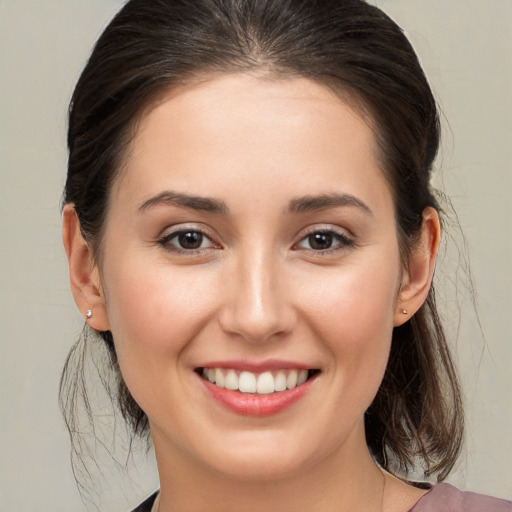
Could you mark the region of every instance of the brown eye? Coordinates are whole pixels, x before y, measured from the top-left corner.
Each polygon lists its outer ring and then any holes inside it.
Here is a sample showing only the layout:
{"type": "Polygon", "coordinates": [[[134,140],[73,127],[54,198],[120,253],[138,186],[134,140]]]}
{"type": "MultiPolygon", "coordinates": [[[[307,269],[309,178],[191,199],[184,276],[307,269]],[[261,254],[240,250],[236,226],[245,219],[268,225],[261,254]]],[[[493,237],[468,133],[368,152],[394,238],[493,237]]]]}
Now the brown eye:
{"type": "Polygon", "coordinates": [[[311,249],[316,250],[323,250],[331,248],[333,243],[333,235],[330,233],[326,233],[320,232],[318,233],[314,233],[308,236],[308,242],[311,249]]]}
{"type": "Polygon", "coordinates": [[[189,230],[181,230],[172,232],[164,236],[164,237],[157,242],[167,250],[175,252],[191,252],[200,250],[213,248],[217,246],[212,242],[210,238],[201,231],[188,229],[189,230]]]}
{"type": "Polygon", "coordinates": [[[298,248],[316,252],[327,252],[331,250],[343,249],[354,245],[354,241],[346,235],[337,232],[333,230],[321,230],[308,233],[298,244],[298,248]]]}
{"type": "Polygon", "coordinates": [[[203,242],[204,236],[202,233],[195,231],[189,231],[191,232],[186,232],[178,234],[176,238],[179,246],[183,249],[193,250],[200,248],[203,242]]]}

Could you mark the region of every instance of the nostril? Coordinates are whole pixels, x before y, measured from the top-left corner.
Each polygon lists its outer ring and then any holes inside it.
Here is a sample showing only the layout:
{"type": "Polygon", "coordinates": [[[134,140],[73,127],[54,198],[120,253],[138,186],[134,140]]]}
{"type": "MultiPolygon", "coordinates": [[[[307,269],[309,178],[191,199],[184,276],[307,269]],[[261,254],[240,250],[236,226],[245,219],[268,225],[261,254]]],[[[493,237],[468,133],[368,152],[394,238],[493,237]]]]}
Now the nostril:
{"type": "Polygon", "coordinates": [[[245,311],[241,308],[237,310],[235,306],[232,310],[226,311],[219,317],[221,329],[228,334],[237,335],[249,342],[267,342],[276,338],[281,339],[293,330],[294,318],[293,314],[288,314],[284,312],[278,315],[274,312],[256,311],[245,311]]]}

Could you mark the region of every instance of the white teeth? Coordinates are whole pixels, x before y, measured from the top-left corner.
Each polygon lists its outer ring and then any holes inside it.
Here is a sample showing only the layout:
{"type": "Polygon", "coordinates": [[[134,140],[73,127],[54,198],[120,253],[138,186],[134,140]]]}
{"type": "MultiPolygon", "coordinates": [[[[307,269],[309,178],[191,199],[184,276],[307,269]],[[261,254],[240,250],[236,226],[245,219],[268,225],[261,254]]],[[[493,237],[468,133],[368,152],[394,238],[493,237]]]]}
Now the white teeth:
{"type": "Polygon", "coordinates": [[[291,370],[288,375],[286,383],[286,385],[288,389],[292,389],[296,387],[297,385],[298,371],[296,370],[291,370]]]}
{"type": "Polygon", "coordinates": [[[267,371],[259,375],[257,379],[256,390],[258,394],[270,394],[275,391],[274,386],[274,378],[271,372],[267,371]]]}
{"type": "Polygon", "coordinates": [[[244,393],[256,393],[256,377],[252,372],[244,371],[240,373],[239,380],[239,390],[244,393]]]}
{"type": "Polygon", "coordinates": [[[299,386],[301,385],[307,380],[308,376],[308,371],[306,370],[300,370],[298,374],[297,382],[297,386],[299,386]]]}
{"type": "Polygon", "coordinates": [[[274,383],[275,391],[282,391],[286,390],[286,381],[287,381],[285,373],[283,371],[279,371],[276,376],[274,380],[274,383]]]}
{"type": "Polygon", "coordinates": [[[225,387],[225,382],[224,375],[221,369],[220,368],[216,368],[218,369],[215,369],[215,382],[217,386],[221,387],[225,387]]]}
{"type": "Polygon", "coordinates": [[[286,369],[275,371],[267,371],[257,374],[247,371],[238,371],[233,369],[215,368],[203,368],[202,372],[203,378],[220,387],[244,393],[254,393],[262,395],[289,390],[301,385],[308,379],[308,370],[286,369]]]}
{"type": "Polygon", "coordinates": [[[224,381],[224,386],[226,389],[233,390],[238,390],[239,384],[239,380],[238,376],[234,370],[232,369],[231,369],[227,371],[224,381]]]}

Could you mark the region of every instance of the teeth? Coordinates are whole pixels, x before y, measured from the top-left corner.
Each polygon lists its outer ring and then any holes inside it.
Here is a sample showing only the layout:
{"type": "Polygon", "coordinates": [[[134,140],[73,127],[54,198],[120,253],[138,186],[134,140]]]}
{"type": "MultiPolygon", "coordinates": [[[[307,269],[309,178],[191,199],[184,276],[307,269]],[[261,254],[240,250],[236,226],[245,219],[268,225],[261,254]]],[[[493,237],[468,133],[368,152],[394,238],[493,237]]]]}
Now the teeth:
{"type": "Polygon", "coordinates": [[[225,388],[231,390],[238,390],[239,384],[239,380],[238,376],[234,370],[231,369],[227,371],[224,382],[225,388]]]}
{"type": "Polygon", "coordinates": [[[216,368],[218,369],[215,369],[215,383],[220,387],[225,387],[225,382],[224,375],[221,369],[220,368],[216,368]]]}
{"type": "Polygon", "coordinates": [[[296,387],[297,385],[298,371],[296,370],[291,370],[288,375],[286,383],[286,385],[288,389],[292,389],[296,387]]]}
{"type": "Polygon", "coordinates": [[[282,391],[286,390],[286,385],[287,379],[285,374],[283,371],[279,371],[276,376],[274,380],[274,385],[275,391],[282,391]]]}
{"type": "Polygon", "coordinates": [[[257,379],[256,388],[258,394],[269,394],[275,392],[274,378],[271,372],[267,371],[259,375],[257,379]]]}
{"type": "Polygon", "coordinates": [[[292,369],[288,370],[268,371],[258,374],[247,371],[237,371],[233,369],[215,368],[203,368],[202,374],[204,378],[220,387],[245,393],[254,393],[263,395],[292,389],[303,384],[308,378],[308,370],[300,370],[292,369]]]}
{"type": "Polygon", "coordinates": [[[301,370],[298,372],[297,385],[298,386],[302,385],[307,379],[308,377],[308,371],[306,370],[301,370]]]}
{"type": "Polygon", "coordinates": [[[246,371],[240,372],[239,380],[239,384],[238,388],[241,392],[246,393],[256,393],[256,377],[253,373],[246,371]]]}

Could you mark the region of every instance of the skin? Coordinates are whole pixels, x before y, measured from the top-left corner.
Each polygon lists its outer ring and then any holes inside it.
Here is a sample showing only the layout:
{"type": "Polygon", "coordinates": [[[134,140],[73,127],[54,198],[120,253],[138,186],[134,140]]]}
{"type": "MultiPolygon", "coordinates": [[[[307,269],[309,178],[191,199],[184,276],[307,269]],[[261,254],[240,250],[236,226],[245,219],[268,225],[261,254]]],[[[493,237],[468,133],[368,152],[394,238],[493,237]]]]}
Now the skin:
{"type": "Polygon", "coordinates": [[[373,462],[365,442],[363,416],[378,389],[387,363],[393,327],[405,322],[423,303],[430,287],[441,228],[435,210],[425,210],[420,244],[414,248],[406,271],[400,261],[392,195],[379,163],[372,129],[360,115],[326,88],[305,79],[270,80],[244,74],[223,76],[171,93],[141,119],[125,167],[112,189],[99,268],[81,236],[72,204],[64,210],[64,238],[74,296],[80,311],[93,310],[90,327],[112,331],[123,376],[133,396],[149,417],[161,481],[160,511],[367,511],[406,512],[423,493],[384,473],[373,462]],[[278,414],[260,418],[241,416],[217,404],[206,392],[195,370],[208,362],[230,359],[258,362],[283,358],[321,371],[303,398],[278,414]],[[223,212],[206,211],[156,199],[168,191],[212,199],[221,203],[223,212]],[[305,211],[292,209],[298,198],[325,195],[357,199],[305,211]],[[206,233],[200,250],[185,251],[172,234],[181,229],[206,233]],[[336,232],[331,251],[311,246],[310,232],[336,232]]]}

